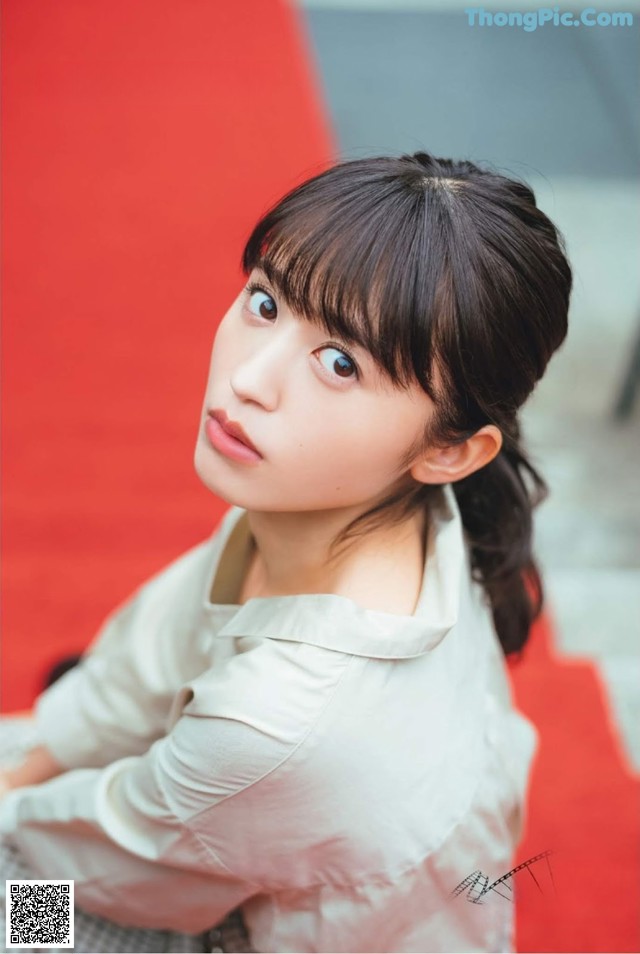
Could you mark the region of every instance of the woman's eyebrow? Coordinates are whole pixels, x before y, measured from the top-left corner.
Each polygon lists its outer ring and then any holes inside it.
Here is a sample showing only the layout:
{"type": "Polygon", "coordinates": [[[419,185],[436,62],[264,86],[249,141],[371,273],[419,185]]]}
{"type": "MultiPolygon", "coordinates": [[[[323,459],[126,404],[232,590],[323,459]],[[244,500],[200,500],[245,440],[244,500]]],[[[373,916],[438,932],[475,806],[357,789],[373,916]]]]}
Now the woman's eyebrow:
{"type": "Polygon", "coordinates": [[[263,269],[258,266],[253,266],[249,272],[247,278],[249,281],[253,277],[261,278],[266,281],[268,281],[267,277],[263,269]]]}
{"type": "Polygon", "coordinates": [[[252,271],[257,273],[260,278],[264,281],[275,291],[278,291],[281,295],[281,292],[277,285],[270,279],[267,273],[263,267],[259,265],[255,265],[252,271]]]}

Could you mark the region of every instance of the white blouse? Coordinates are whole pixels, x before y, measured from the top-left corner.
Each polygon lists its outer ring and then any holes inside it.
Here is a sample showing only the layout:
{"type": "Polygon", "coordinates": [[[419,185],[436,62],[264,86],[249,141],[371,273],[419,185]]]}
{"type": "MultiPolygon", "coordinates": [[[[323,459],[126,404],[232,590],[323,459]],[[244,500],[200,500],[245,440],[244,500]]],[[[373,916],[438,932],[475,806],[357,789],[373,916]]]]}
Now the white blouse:
{"type": "Polygon", "coordinates": [[[471,579],[467,541],[452,485],[445,484],[432,513],[420,598],[412,617],[370,610],[341,595],[323,594],[252,598],[240,606],[229,601],[238,592],[252,543],[245,509],[231,506],[212,536],[182,555],[140,587],[108,616],[84,659],[38,698],[34,715],[41,741],[68,771],[44,783],[11,791],[0,803],[0,824],[40,878],[74,879],[77,906],[123,925],[197,933],[218,923],[240,905],[254,950],[262,952],[433,952],[513,950],[514,891],[488,891],[478,904],[456,886],[479,870],[491,883],[511,869],[522,828],[529,770],[538,742],[537,730],[513,706],[503,658],[482,587],[471,579]]]}

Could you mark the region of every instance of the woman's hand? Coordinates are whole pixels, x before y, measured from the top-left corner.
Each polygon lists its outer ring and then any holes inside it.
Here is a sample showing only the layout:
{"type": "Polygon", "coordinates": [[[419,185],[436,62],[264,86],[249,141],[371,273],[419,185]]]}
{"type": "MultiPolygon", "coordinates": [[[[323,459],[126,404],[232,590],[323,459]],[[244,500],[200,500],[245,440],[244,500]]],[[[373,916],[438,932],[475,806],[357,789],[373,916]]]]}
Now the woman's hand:
{"type": "Polygon", "coordinates": [[[0,801],[4,795],[14,787],[11,781],[11,777],[8,770],[0,769],[0,801]]]}
{"type": "Polygon", "coordinates": [[[56,762],[44,746],[36,746],[27,752],[22,762],[14,768],[0,768],[0,799],[10,790],[25,786],[38,784],[65,772],[65,768],[56,762]]]}

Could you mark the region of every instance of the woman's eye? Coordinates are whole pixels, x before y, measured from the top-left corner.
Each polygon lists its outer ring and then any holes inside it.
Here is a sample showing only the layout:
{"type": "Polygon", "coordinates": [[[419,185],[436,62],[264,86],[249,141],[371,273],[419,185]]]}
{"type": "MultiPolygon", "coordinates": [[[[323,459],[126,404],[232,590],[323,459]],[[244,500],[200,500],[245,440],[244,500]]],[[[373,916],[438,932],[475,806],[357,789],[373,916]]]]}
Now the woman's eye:
{"type": "Polygon", "coordinates": [[[326,370],[343,378],[358,377],[357,367],[351,358],[344,352],[332,346],[328,346],[323,348],[319,349],[319,359],[326,370]]]}
{"type": "Polygon", "coordinates": [[[249,309],[254,313],[267,320],[271,320],[277,316],[277,308],[272,297],[265,292],[259,289],[253,289],[249,288],[250,293],[248,301],[249,309]]]}

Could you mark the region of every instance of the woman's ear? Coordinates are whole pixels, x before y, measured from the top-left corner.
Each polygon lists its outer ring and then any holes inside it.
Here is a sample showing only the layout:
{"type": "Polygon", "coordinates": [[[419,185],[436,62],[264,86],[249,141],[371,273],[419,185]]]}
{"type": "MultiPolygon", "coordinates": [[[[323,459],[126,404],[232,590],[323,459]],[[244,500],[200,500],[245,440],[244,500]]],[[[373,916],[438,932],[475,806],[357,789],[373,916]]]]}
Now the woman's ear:
{"type": "Polygon", "coordinates": [[[502,446],[502,432],[494,425],[486,425],[462,443],[428,450],[415,460],[410,469],[411,476],[418,482],[439,484],[457,481],[482,468],[497,456],[502,446]]]}

